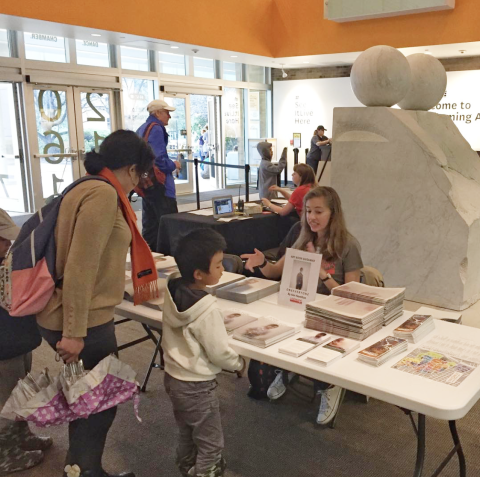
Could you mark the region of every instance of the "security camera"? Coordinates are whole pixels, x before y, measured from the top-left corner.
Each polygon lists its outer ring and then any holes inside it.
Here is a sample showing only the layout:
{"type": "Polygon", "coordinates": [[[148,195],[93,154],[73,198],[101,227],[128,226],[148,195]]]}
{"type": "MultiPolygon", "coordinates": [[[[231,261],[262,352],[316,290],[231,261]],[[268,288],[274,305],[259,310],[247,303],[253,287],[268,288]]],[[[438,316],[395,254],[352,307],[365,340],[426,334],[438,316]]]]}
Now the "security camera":
{"type": "Polygon", "coordinates": [[[194,54],[198,53],[199,50],[197,49],[192,49],[193,53],[196,53],[194,54]]]}

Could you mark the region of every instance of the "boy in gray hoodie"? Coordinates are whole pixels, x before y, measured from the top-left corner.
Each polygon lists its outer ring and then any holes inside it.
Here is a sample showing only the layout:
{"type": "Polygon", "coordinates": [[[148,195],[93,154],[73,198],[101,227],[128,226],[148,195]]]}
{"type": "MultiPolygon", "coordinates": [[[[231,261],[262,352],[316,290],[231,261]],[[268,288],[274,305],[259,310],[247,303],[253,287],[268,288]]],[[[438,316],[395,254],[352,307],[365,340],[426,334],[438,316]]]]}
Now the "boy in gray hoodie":
{"type": "Polygon", "coordinates": [[[183,477],[223,477],[226,464],[222,456],[224,442],[218,400],[215,390],[217,386],[216,375],[223,370],[242,373],[245,368],[245,361],[229,345],[222,314],[216,302],[216,298],[206,292],[206,286],[218,283],[224,270],[222,263],[226,243],[223,237],[211,229],[200,229],[192,232],[180,241],[174,256],[180,272],[169,277],[163,313],[163,332],[162,345],[165,363],[165,389],[170,398],[180,435],[177,450],[177,464],[183,477]]]}
{"type": "Polygon", "coordinates": [[[257,144],[257,150],[261,156],[261,160],[258,175],[259,173],[259,198],[261,199],[266,198],[270,200],[277,197],[277,192],[270,190],[270,186],[277,185],[277,176],[286,168],[287,150],[285,146],[278,164],[271,164],[273,154],[272,149],[272,144],[266,141],[257,144]]]}

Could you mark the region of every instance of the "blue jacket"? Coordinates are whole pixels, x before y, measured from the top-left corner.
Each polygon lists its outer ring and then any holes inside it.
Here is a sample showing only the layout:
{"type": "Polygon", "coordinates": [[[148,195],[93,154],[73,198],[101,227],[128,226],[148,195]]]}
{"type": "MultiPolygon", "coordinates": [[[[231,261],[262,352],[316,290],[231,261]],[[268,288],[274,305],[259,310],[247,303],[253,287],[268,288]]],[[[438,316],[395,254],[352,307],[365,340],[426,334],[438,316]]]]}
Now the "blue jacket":
{"type": "Polygon", "coordinates": [[[156,118],[152,115],[150,115],[145,123],[137,130],[137,134],[143,138],[144,133],[149,124],[153,122],[159,125],[159,127],[153,127],[148,138],[148,142],[154,151],[155,157],[155,165],[165,174],[166,178],[165,186],[166,190],[165,194],[167,197],[174,198],[176,197],[174,180],[173,175],[173,171],[175,171],[176,167],[175,163],[168,157],[167,148],[169,135],[166,131],[165,126],[156,118]]]}

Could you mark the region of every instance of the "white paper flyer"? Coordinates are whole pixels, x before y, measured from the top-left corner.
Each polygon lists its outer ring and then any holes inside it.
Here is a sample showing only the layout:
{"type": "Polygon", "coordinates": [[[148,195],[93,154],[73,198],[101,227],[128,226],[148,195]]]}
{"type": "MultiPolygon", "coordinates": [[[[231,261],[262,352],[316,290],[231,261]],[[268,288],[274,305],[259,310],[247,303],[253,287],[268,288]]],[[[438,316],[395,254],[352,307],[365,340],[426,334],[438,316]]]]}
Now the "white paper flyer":
{"type": "Polygon", "coordinates": [[[322,259],[322,255],[294,249],[287,248],[278,301],[280,305],[288,306],[294,308],[304,310],[307,303],[315,301],[322,259]]]}

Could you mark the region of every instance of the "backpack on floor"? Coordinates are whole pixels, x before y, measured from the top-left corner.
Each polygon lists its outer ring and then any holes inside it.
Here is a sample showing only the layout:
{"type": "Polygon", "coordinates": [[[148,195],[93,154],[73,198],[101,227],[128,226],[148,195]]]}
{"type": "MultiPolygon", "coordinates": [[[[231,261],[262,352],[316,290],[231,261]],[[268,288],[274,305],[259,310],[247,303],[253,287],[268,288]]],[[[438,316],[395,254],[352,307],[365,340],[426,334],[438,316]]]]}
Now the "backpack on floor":
{"type": "Polygon", "coordinates": [[[267,391],[269,387],[275,379],[276,375],[275,371],[277,368],[268,364],[251,359],[248,370],[248,377],[250,384],[250,389],[247,396],[257,399],[267,398],[267,391]]]}
{"type": "Polygon", "coordinates": [[[108,183],[107,179],[97,176],[86,176],[79,179],[70,185],[57,197],[38,211],[23,225],[17,238],[7,253],[0,275],[0,306],[8,311],[11,316],[19,317],[37,314],[43,310],[53,294],[55,287],[63,277],[56,277],[56,254],[55,229],[61,203],[66,194],[77,185],[88,180],[100,180],[108,183]]]}

